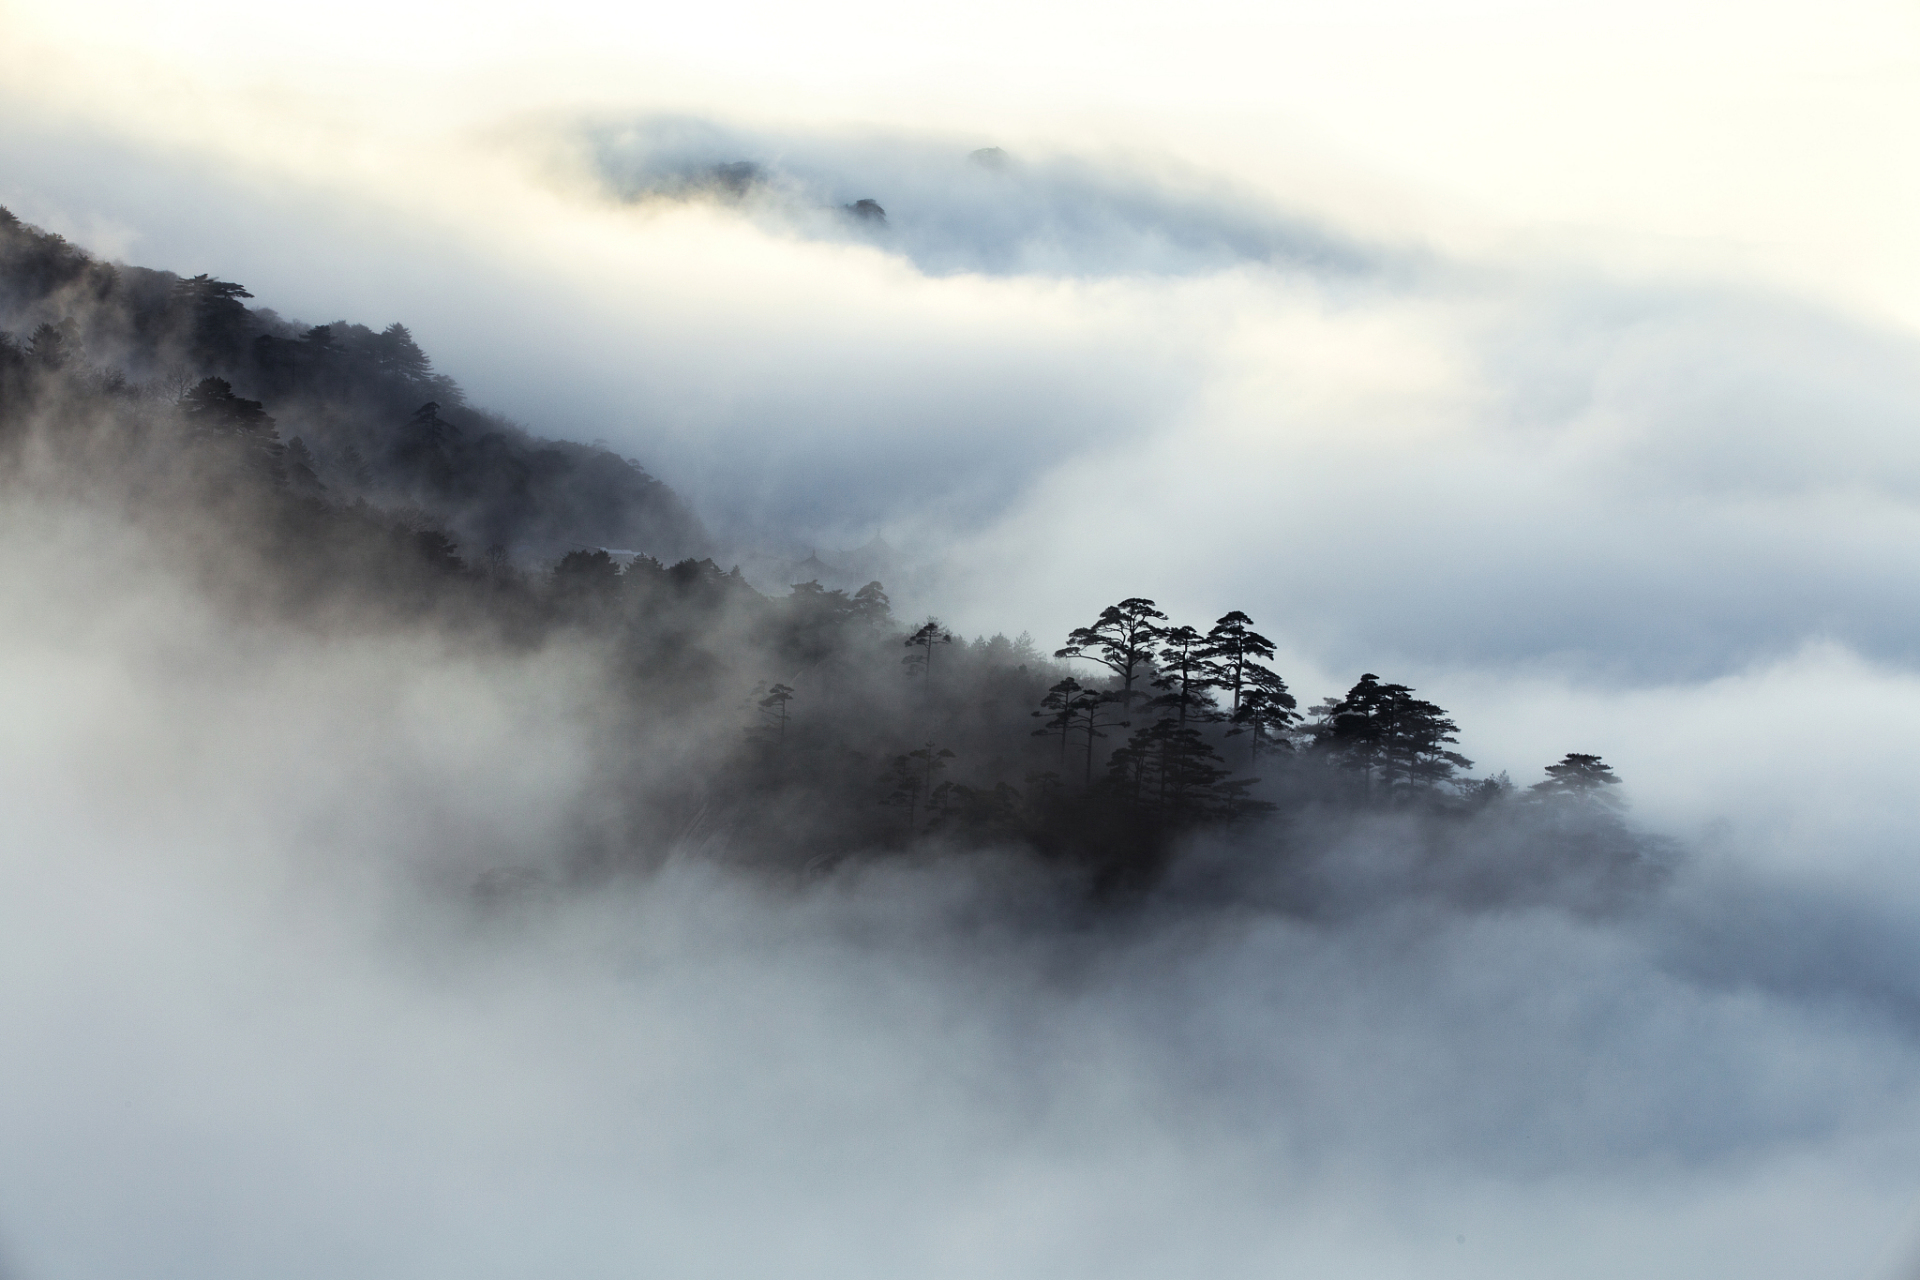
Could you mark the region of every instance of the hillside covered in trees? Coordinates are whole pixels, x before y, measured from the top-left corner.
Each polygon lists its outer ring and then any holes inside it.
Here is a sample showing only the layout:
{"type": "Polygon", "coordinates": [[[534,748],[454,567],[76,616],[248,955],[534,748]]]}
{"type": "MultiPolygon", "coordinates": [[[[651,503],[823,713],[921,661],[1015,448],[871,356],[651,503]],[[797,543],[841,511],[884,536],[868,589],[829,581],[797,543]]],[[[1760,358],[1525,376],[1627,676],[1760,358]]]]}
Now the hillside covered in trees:
{"type": "Polygon", "coordinates": [[[361,500],[385,510],[411,510],[447,533],[472,560],[489,556],[539,564],[580,545],[644,548],[671,559],[704,551],[707,537],[684,503],[637,464],[601,448],[541,438],[469,404],[455,381],[436,371],[404,325],[296,324],[242,302],[252,295],[236,282],[101,263],[56,235],[37,230],[0,208],[0,328],[15,334],[7,394],[16,416],[24,390],[20,370],[88,372],[105,397],[191,402],[196,421],[245,429],[248,401],[269,405],[275,425],[262,431],[259,464],[293,493],[322,494],[333,504],[361,500]]]}
{"type": "Polygon", "coordinates": [[[194,575],[221,608],[265,612],[301,628],[428,632],[464,647],[513,653],[570,646],[600,673],[604,721],[595,795],[571,849],[528,851],[528,864],[586,877],[646,868],[684,851],[788,875],[903,853],[1015,852],[1062,871],[1100,901],[1167,886],[1209,893],[1229,868],[1258,867],[1260,891],[1300,911],[1340,910],[1323,873],[1364,843],[1382,894],[1430,893],[1477,905],[1542,899],[1602,911],[1646,893],[1664,874],[1657,847],[1627,824],[1613,773],[1597,754],[1569,753],[1528,785],[1475,774],[1450,714],[1406,685],[1366,672],[1344,690],[1306,703],[1271,664],[1277,648],[1246,613],[1172,619],[1145,596],[1120,600],[1056,643],[958,636],[935,618],[897,618],[881,581],[844,591],[810,580],[769,596],[711,559],[697,518],[637,463],[591,447],[542,439],[470,405],[399,324],[300,326],[246,305],[240,284],[106,264],[0,210],[0,464],[11,493],[110,504],[194,575]]]}

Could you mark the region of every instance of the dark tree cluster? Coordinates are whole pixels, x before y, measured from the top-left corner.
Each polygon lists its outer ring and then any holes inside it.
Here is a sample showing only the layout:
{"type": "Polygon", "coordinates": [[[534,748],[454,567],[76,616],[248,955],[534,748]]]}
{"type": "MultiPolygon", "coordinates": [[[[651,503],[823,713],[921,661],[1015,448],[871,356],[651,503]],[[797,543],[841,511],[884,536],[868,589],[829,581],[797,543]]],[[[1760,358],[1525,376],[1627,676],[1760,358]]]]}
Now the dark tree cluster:
{"type": "Polygon", "coordinates": [[[144,522],[156,544],[200,573],[216,599],[318,628],[430,628],[450,643],[515,654],[565,647],[595,672],[601,757],[573,863],[585,870],[645,866],[686,850],[797,875],[859,857],[998,851],[1036,858],[1108,895],[1164,883],[1183,850],[1226,844],[1260,866],[1306,868],[1357,831],[1416,842],[1406,884],[1455,866],[1450,890],[1500,899],[1499,886],[1547,880],[1615,886],[1647,878],[1642,846],[1623,821],[1614,774],[1595,754],[1569,754],[1524,792],[1500,778],[1475,778],[1445,709],[1371,673],[1306,712],[1273,665],[1277,647],[1245,612],[1228,612],[1204,629],[1172,620],[1148,598],[1113,603],[1049,654],[1023,636],[966,639],[936,618],[901,620],[879,581],[851,593],[808,581],[770,598],[701,552],[698,526],[666,487],[608,451],[537,440],[469,407],[402,327],[286,326],[231,282],[111,267],[0,214],[0,382],[0,486],[93,490],[144,522]]]}

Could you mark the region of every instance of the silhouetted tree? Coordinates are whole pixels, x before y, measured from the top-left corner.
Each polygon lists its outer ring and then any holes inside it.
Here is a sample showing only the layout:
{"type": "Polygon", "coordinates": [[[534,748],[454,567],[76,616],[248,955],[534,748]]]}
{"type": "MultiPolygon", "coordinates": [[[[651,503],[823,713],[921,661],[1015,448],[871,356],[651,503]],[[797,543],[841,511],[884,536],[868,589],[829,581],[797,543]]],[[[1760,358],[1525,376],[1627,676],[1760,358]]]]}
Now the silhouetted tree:
{"type": "Polygon", "coordinates": [[[231,366],[244,349],[242,345],[251,322],[247,308],[238,300],[254,296],[240,285],[203,274],[178,282],[174,295],[188,310],[191,326],[191,344],[193,355],[204,365],[231,366]]]}
{"type": "Polygon", "coordinates": [[[1101,730],[1117,727],[1129,727],[1131,721],[1111,719],[1103,713],[1106,707],[1121,700],[1121,695],[1101,690],[1084,690],[1068,703],[1069,729],[1086,735],[1086,749],[1084,785],[1091,788],[1096,739],[1104,739],[1107,735],[1101,730]]]}
{"type": "Polygon", "coordinates": [[[61,325],[43,323],[35,328],[29,340],[26,354],[30,362],[46,370],[55,371],[65,368],[71,359],[73,344],[71,333],[73,324],[69,321],[61,325]]]}
{"type": "Polygon", "coordinates": [[[776,683],[771,686],[767,695],[759,700],[758,706],[768,722],[776,726],[776,738],[783,743],[788,717],[788,705],[794,696],[794,689],[783,684],[776,683]]]}
{"type": "Polygon", "coordinates": [[[1206,638],[1190,625],[1159,631],[1158,673],[1152,686],[1162,691],[1147,706],[1169,710],[1177,726],[1184,730],[1191,722],[1202,723],[1219,718],[1211,691],[1221,680],[1220,668],[1210,655],[1206,638]]]}
{"type": "Polygon", "coordinates": [[[590,601],[611,599],[618,593],[621,585],[620,567],[604,549],[570,551],[556,563],[552,572],[552,584],[557,596],[566,601],[583,605],[590,601]]]}
{"type": "Polygon", "coordinates": [[[1449,746],[1457,743],[1457,725],[1435,704],[1412,697],[1412,691],[1402,686],[1386,686],[1395,694],[1388,707],[1390,718],[1383,746],[1382,765],[1390,795],[1430,794],[1438,785],[1451,781],[1455,770],[1472,768],[1472,761],[1449,746]]]}
{"type": "Polygon", "coordinates": [[[1544,798],[1564,798],[1585,804],[1607,808],[1621,808],[1623,801],[1605,788],[1619,784],[1620,780],[1597,754],[1567,753],[1559,763],[1546,766],[1547,779],[1531,786],[1530,791],[1544,798]]]}
{"type": "Polygon", "coordinates": [[[280,486],[286,479],[282,463],[283,448],[278,439],[274,420],[265,411],[262,402],[236,397],[226,379],[204,378],[183,396],[178,407],[195,437],[237,454],[242,466],[280,486]]]}
{"type": "Polygon", "coordinates": [[[810,667],[825,660],[842,648],[848,639],[847,627],[871,618],[874,605],[871,595],[866,601],[848,597],[843,591],[825,589],[817,580],[792,585],[782,626],[782,645],[792,662],[799,667],[810,667]]]}
{"type": "Polygon", "coordinates": [[[1315,749],[1338,766],[1359,776],[1364,799],[1372,800],[1376,770],[1381,763],[1387,719],[1384,708],[1392,696],[1374,673],[1364,673],[1341,700],[1327,699],[1318,710],[1313,739],[1315,749]]]}
{"type": "Polygon", "coordinates": [[[329,393],[337,393],[346,372],[344,351],[338,343],[333,325],[319,325],[307,329],[296,342],[302,384],[329,393]]]}
{"type": "Polygon", "coordinates": [[[1217,754],[1196,728],[1181,725],[1172,719],[1162,719],[1134,734],[1126,746],[1115,752],[1109,766],[1122,791],[1136,801],[1174,818],[1191,819],[1217,806],[1220,799],[1217,789],[1228,775],[1217,754]]]}
{"type": "Polygon", "coordinates": [[[1121,682],[1123,711],[1131,712],[1136,695],[1136,685],[1150,676],[1160,633],[1158,623],[1166,621],[1166,615],[1156,609],[1151,599],[1129,598],[1103,610],[1095,624],[1069,633],[1067,645],[1054,653],[1056,658],[1084,658],[1106,665],[1121,682]]]}
{"type": "Polygon", "coordinates": [[[392,462],[415,479],[425,481],[430,489],[443,493],[449,491],[456,468],[452,453],[458,429],[441,417],[439,402],[429,401],[420,406],[398,433],[392,452],[392,462]]]}
{"type": "Polygon", "coordinates": [[[1231,717],[1232,727],[1226,731],[1228,736],[1249,735],[1249,762],[1255,764],[1263,751],[1274,749],[1291,750],[1292,743],[1286,732],[1299,718],[1292,695],[1282,685],[1276,690],[1259,684],[1244,689],[1238,707],[1231,717]]]}
{"type": "Polygon", "coordinates": [[[956,782],[944,781],[935,786],[935,806],[941,817],[960,830],[976,838],[998,840],[1017,834],[1022,798],[1020,791],[1007,782],[1001,781],[988,788],[979,788],[956,782]]]}
{"type": "Polygon", "coordinates": [[[1030,714],[1037,718],[1044,718],[1046,722],[1042,728],[1033,731],[1033,736],[1044,737],[1057,734],[1060,739],[1061,768],[1064,772],[1068,738],[1074,721],[1073,702],[1085,692],[1077,679],[1069,677],[1052,686],[1041,703],[1041,708],[1030,714]]]}
{"type": "Polygon", "coordinates": [[[909,675],[917,671],[922,677],[925,689],[930,697],[932,686],[933,655],[937,646],[952,645],[953,637],[936,619],[930,618],[925,624],[905,639],[904,646],[910,649],[919,649],[918,653],[910,653],[901,660],[907,666],[909,675]]]}
{"type": "Polygon", "coordinates": [[[1108,783],[1119,795],[1132,804],[1139,805],[1144,801],[1147,787],[1147,754],[1146,730],[1135,732],[1126,744],[1114,750],[1108,758],[1108,783]]]}
{"type": "Polygon", "coordinates": [[[1514,791],[1514,786],[1505,770],[1488,777],[1470,780],[1456,780],[1454,785],[1469,809],[1480,809],[1504,799],[1514,791]]]}
{"type": "Polygon", "coordinates": [[[872,626],[880,625],[890,617],[890,600],[880,581],[874,580],[860,588],[853,598],[855,615],[872,626]]]}
{"type": "Polygon", "coordinates": [[[1052,686],[1033,717],[1046,717],[1046,726],[1034,732],[1034,736],[1046,736],[1057,733],[1061,739],[1061,769],[1065,768],[1067,746],[1070,736],[1076,732],[1084,734],[1086,743],[1085,785],[1091,787],[1093,758],[1096,740],[1107,736],[1102,730],[1113,727],[1126,727],[1127,721],[1114,721],[1105,714],[1105,708],[1121,700],[1119,694],[1085,688],[1075,678],[1069,677],[1052,686]]]}
{"type": "Polygon", "coordinates": [[[1233,611],[1219,619],[1207,634],[1203,655],[1218,668],[1219,687],[1231,695],[1229,715],[1239,712],[1243,688],[1250,686],[1274,686],[1279,678],[1261,664],[1274,656],[1275,644],[1253,630],[1253,620],[1243,612],[1233,611]]]}
{"type": "Polygon", "coordinates": [[[431,362],[415,341],[405,325],[395,322],[371,339],[368,344],[376,366],[380,371],[416,382],[423,382],[432,375],[431,362]]]}
{"type": "Polygon", "coordinates": [[[180,406],[188,422],[197,429],[218,434],[266,437],[275,434],[274,420],[267,414],[261,402],[237,397],[226,379],[210,377],[200,381],[181,399],[180,406]]]}
{"type": "Polygon", "coordinates": [[[1343,767],[1360,775],[1363,796],[1369,801],[1390,802],[1416,792],[1426,792],[1451,779],[1456,768],[1471,768],[1472,761],[1448,747],[1457,742],[1457,727],[1437,705],[1415,698],[1407,685],[1382,684],[1376,675],[1366,672],[1342,700],[1325,708],[1315,728],[1315,747],[1343,767]]]}
{"type": "Polygon", "coordinates": [[[1271,803],[1254,799],[1248,794],[1259,779],[1249,778],[1217,781],[1212,790],[1216,798],[1217,816],[1228,821],[1272,812],[1277,807],[1271,803]]]}
{"type": "Polygon", "coordinates": [[[0,331],[0,430],[4,430],[13,416],[19,411],[25,398],[21,393],[28,367],[27,354],[10,334],[0,331]]]}

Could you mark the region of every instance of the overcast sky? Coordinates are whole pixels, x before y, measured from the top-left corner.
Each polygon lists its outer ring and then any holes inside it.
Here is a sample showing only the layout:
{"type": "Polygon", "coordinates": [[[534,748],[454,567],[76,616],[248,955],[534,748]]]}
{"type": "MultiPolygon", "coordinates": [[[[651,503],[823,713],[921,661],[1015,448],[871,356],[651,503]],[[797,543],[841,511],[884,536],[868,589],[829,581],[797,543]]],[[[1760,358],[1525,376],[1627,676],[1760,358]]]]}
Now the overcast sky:
{"type": "MultiPolygon", "coordinates": [[[[475,399],[546,433],[606,441],[678,487],[734,546],[852,546],[878,532],[940,571],[906,608],[939,610],[967,631],[1030,630],[1045,647],[1119,596],[1144,594],[1196,624],[1241,607],[1282,644],[1284,673],[1307,698],[1342,690],[1364,669],[1409,682],[1458,713],[1474,758],[1526,780],[1565,750],[1601,751],[1630,779],[1639,813],[1738,871],[1836,895],[1847,911],[1920,903],[1908,735],[1920,708],[1920,167],[1920,12],[1910,3],[1527,3],[810,5],[142,4],[0,2],[0,203],[113,259],[243,281],[261,305],[307,321],[403,322],[475,399]]],[[[1515,1220],[1574,1204],[1592,1239],[1654,1223],[1683,1258],[1787,1203],[1879,1203],[1833,1237],[1898,1236],[1913,1150],[1867,1149],[1870,1122],[1831,1115],[1808,1147],[1774,1146],[1781,1110],[1724,1115],[1725,1145],[1668,1172],[1686,1209],[1667,1213],[1605,1161],[1561,1169],[1583,1187],[1488,1203],[1515,1220]]],[[[1444,1179],[1438,1160],[1388,1209],[1315,1183],[1348,1216],[1314,1245],[1369,1275],[1367,1214],[1405,1215],[1444,1179]]],[[[1066,1128],[1040,1144],[1032,1176],[1088,1197],[1101,1159],[1066,1128]]],[[[1912,1043],[1874,1026],[1844,1052],[1862,1082],[1920,1063],[1912,1043]]],[[[1127,1157],[1223,1178],[1236,1153],[1131,1147],[1127,1157]]],[[[1610,994],[1662,983],[1655,941],[1581,940],[1632,949],[1610,994]]],[[[1656,1026],[1622,1032],[1665,1073],[1687,1058],[1656,1026]]],[[[1752,1034],[1816,1054],[1799,1005],[1752,1034]]],[[[930,1042],[884,1041],[867,1067],[894,1080],[930,1042]]],[[[1706,1038],[1736,1058],[1746,1032],[1718,1005],[1706,1038]]],[[[1828,1101],[1819,1086],[1776,1081],[1784,1110],[1828,1101]]],[[[1423,1053],[1448,1039],[1411,1030],[1383,1052],[1423,1053]]],[[[1913,931],[1889,916],[1885,955],[1911,954],[1913,931]]],[[[1490,1274],[1547,1274],[1523,1248],[1490,1274]]],[[[1395,968],[1369,998],[1408,1000],[1395,968]]],[[[1532,934],[1509,942],[1527,954],[1565,954],[1532,934]]],[[[1690,1083],[1648,1105],[1685,1110],[1690,1083]]]]}

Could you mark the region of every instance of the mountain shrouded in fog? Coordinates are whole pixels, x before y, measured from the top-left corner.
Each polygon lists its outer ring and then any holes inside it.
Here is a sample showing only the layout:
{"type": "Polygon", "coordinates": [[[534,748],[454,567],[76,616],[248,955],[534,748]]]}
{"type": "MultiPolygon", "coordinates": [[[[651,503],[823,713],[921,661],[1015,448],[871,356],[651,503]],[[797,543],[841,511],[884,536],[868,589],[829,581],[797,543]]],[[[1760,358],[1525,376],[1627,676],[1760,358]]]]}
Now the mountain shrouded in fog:
{"type": "Polygon", "coordinates": [[[598,448],[532,437],[522,428],[469,406],[454,380],[436,372],[405,326],[394,322],[377,332],[361,324],[296,325],[241,301],[252,295],[235,282],[98,263],[66,242],[0,212],[0,272],[5,322],[20,335],[35,368],[91,367],[118,381],[111,389],[177,396],[203,424],[240,424],[240,403],[270,402],[278,432],[260,429],[260,438],[295,491],[418,511],[482,560],[487,554],[538,561],[580,544],[640,548],[674,560],[703,548],[706,534],[676,496],[634,463],[598,448]],[[194,387],[206,378],[222,384],[216,401],[194,387]]]}
{"type": "Polygon", "coordinates": [[[903,256],[926,273],[1040,274],[1095,278],[1115,274],[1198,274],[1255,262],[1343,276],[1378,272],[1393,259],[1215,183],[1190,182],[1191,189],[1066,157],[1028,161],[996,146],[968,150],[948,140],[895,137],[832,139],[741,130],[712,120],[669,118],[585,127],[593,169],[621,199],[643,209],[662,202],[707,200],[811,237],[865,244],[903,256]]]}
{"type": "MultiPolygon", "coordinates": [[[[89,26],[85,74],[9,13],[1,57],[0,392],[0,1277],[946,1276],[1902,1276],[1920,1167],[1920,890],[1912,848],[1914,344],[1845,288],[1803,289],[1791,272],[1858,252],[1784,199],[1702,200],[1737,148],[1647,104],[1714,98],[1639,63],[1590,94],[1490,73],[1491,53],[1539,32],[1359,11],[1364,55],[1312,66],[1317,27],[1262,45],[1273,14],[1152,19],[1149,53],[1116,74],[1127,14],[1044,37],[1059,14],[973,15],[926,48],[985,50],[949,116],[845,105],[884,74],[935,100],[939,69],[823,42],[814,16],[701,11],[644,33],[653,48],[712,22],[727,93],[615,59],[620,95],[589,57],[475,70],[486,22],[421,33],[405,6],[290,31],[272,11],[198,24],[191,4],[148,65],[109,45],[155,20],[131,11],[89,26]],[[1669,202],[1634,222],[1658,244],[1471,235],[1411,196],[1330,192],[1272,160],[1284,125],[1248,86],[1309,83],[1344,106],[1320,144],[1385,132],[1476,198],[1604,218],[1627,173],[1669,202]],[[1151,107],[1081,147],[1043,145],[1020,59],[1030,53],[1060,121],[1124,80],[1151,107]],[[1579,146],[1597,103],[1664,116],[1624,169],[1579,146]],[[1734,205],[1770,266],[1715,265],[1684,240],[1734,205]],[[1460,104],[1482,90],[1506,142],[1474,154],[1460,104]],[[1200,76],[1154,100],[1155,76],[1209,29],[1200,76]]],[[[1709,23],[1715,65],[1751,62],[1768,14],[1709,23]]],[[[1804,144],[1870,130],[1771,130],[1766,164],[1804,144]]],[[[919,17],[894,10],[859,25],[877,48],[919,17]]],[[[630,15],[603,13],[590,37],[613,50],[630,15]]]]}
{"type": "Polygon", "coordinates": [[[896,620],[882,581],[850,591],[807,580],[772,598],[708,559],[692,559],[702,531],[677,498],[636,464],[601,450],[538,440],[471,407],[397,322],[378,332],[349,322],[301,328],[245,306],[240,284],[100,264],[63,241],[0,212],[0,287],[4,287],[6,422],[16,484],[129,503],[135,523],[208,581],[214,600],[247,601],[326,632],[360,616],[517,648],[572,644],[598,655],[609,737],[592,766],[603,814],[566,857],[541,849],[481,873],[475,885],[657,866],[676,843],[698,839],[715,857],[801,873],[887,850],[1019,851],[1083,879],[1095,896],[1155,890],[1186,837],[1216,828],[1247,849],[1265,894],[1290,910],[1319,911],[1350,833],[1387,822],[1405,862],[1380,890],[1485,905],[1541,899],[1609,911],[1654,889],[1667,871],[1619,815],[1612,771],[1596,755],[1570,754],[1524,793],[1505,777],[1475,777],[1446,710],[1373,673],[1304,711],[1248,615],[1231,610],[1202,631],[1134,596],[1048,648],[999,636],[966,642],[938,621],[896,620]]]}

